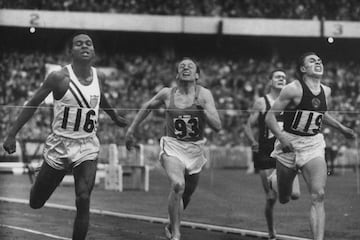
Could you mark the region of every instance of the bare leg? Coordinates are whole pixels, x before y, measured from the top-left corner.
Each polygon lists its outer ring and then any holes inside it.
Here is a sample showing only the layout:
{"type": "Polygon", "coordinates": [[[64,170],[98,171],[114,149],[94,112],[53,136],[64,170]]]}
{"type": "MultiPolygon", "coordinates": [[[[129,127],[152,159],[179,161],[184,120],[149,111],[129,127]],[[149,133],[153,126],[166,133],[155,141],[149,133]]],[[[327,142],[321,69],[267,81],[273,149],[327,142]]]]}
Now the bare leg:
{"type": "Polygon", "coordinates": [[[161,158],[161,162],[164,169],[167,174],[171,184],[170,194],[168,200],[168,209],[170,221],[172,238],[180,239],[180,224],[182,213],[184,208],[182,199],[185,188],[185,166],[180,160],[175,157],[170,156],[163,154],[161,158]]]}
{"type": "Polygon", "coordinates": [[[297,172],[293,169],[288,168],[283,165],[282,165],[278,160],[276,164],[277,172],[277,180],[278,186],[279,202],[283,204],[284,204],[290,201],[290,198],[292,194],[293,188],[293,182],[296,176],[297,176],[297,172]]]}
{"type": "Polygon", "coordinates": [[[73,235],[72,240],[84,240],[87,234],[88,230],[89,222],[90,198],[91,194],[94,184],[96,175],[97,165],[97,160],[89,160],[91,161],[86,161],[82,163],[73,170],[75,181],[76,205],[77,211],[73,229],[73,235]]]}
{"type": "Polygon", "coordinates": [[[270,189],[268,178],[272,171],[274,171],[273,169],[269,169],[267,170],[260,170],[259,172],[264,190],[266,194],[266,195],[265,216],[267,224],[268,229],[269,237],[274,237],[276,236],[276,232],[274,227],[273,212],[274,206],[276,202],[277,196],[276,192],[274,190],[270,189]]]}
{"type": "Polygon", "coordinates": [[[41,208],[50,197],[51,195],[57,187],[64,177],[66,172],[63,170],[57,170],[51,167],[44,161],[33,185],[30,192],[30,199],[29,203],[31,208],[36,209],[41,208]]]}
{"type": "Polygon", "coordinates": [[[185,188],[184,193],[182,198],[183,200],[183,204],[184,210],[185,210],[189,203],[191,199],[191,197],[195,190],[198,184],[200,176],[200,173],[195,173],[197,174],[188,175],[190,174],[185,174],[185,188]]]}
{"type": "Polygon", "coordinates": [[[299,199],[300,195],[301,195],[300,191],[300,187],[298,175],[296,175],[293,181],[292,189],[291,198],[292,200],[296,200],[299,199]]]}
{"type": "Polygon", "coordinates": [[[311,197],[310,220],[311,229],[313,234],[313,240],[324,240],[325,222],[325,213],[324,202],[325,190],[327,175],[327,168],[325,160],[322,158],[316,158],[306,163],[302,170],[304,178],[307,184],[311,197]]]}

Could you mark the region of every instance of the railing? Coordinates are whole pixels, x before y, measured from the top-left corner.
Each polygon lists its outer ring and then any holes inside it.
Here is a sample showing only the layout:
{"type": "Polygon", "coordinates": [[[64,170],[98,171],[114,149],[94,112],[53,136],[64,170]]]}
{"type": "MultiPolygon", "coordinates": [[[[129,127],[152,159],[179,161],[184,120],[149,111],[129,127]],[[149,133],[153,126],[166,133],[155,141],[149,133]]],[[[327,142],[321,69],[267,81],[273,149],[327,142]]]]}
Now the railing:
{"type": "Polygon", "coordinates": [[[40,10],[20,10],[0,9],[0,26],[27,27],[39,28],[60,29],[104,30],[107,31],[119,31],[186,34],[211,34],[234,35],[257,36],[301,37],[326,37],[349,38],[360,38],[360,22],[346,21],[308,20],[280,19],[240,18],[208,17],[171,16],[132,14],[94,13],[86,12],[50,11],[40,10]]]}

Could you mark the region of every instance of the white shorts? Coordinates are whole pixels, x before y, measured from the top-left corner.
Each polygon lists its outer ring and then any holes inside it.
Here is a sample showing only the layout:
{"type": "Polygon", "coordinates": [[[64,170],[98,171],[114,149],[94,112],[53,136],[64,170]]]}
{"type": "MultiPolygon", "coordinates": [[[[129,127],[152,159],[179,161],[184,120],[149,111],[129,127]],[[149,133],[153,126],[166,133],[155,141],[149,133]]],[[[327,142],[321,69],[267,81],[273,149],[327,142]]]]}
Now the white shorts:
{"type": "Polygon", "coordinates": [[[78,139],[73,139],[60,136],[53,133],[48,136],[48,137],[45,143],[43,154],[45,160],[49,165],[55,169],[60,170],[68,170],[72,168],[76,167],[83,162],[89,160],[96,160],[98,156],[100,145],[99,141],[96,135],[90,137],[78,139]]]}
{"type": "Polygon", "coordinates": [[[314,136],[300,136],[290,133],[284,131],[285,136],[289,139],[292,144],[294,148],[294,152],[290,152],[286,153],[283,152],[281,144],[279,140],[276,140],[273,151],[270,156],[275,158],[286,167],[296,170],[303,167],[306,163],[313,159],[318,158],[325,159],[325,142],[324,138],[322,134],[318,134],[314,136]]]}
{"type": "Polygon", "coordinates": [[[162,154],[166,154],[170,156],[176,157],[178,159],[184,164],[186,169],[190,175],[193,174],[199,173],[204,165],[206,164],[207,160],[205,156],[204,150],[204,146],[206,141],[205,139],[193,142],[189,142],[181,141],[171,137],[165,136],[160,139],[160,159],[162,154]]]}

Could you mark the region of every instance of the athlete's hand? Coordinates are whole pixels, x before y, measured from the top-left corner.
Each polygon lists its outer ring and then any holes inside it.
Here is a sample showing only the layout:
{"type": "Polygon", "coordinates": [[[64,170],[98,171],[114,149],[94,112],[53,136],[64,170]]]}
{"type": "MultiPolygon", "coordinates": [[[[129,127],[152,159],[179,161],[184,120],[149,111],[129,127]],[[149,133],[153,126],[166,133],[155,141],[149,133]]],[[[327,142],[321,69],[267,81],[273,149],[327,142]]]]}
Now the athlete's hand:
{"type": "Polygon", "coordinates": [[[277,139],[280,141],[282,148],[282,149],[284,153],[293,152],[294,150],[294,148],[292,144],[286,137],[287,136],[282,135],[277,139]]]}
{"type": "Polygon", "coordinates": [[[134,148],[135,144],[135,138],[133,134],[133,133],[128,131],[126,134],[125,139],[125,144],[128,151],[130,151],[134,148]]]}
{"type": "Polygon", "coordinates": [[[256,143],[252,143],[251,147],[253,152],[258,152],[259,150],[259,145],[256,141],[256,143]]]}
{"type": "Polygon", "coordinates": [[[346,127],[345,126],[342,130],[343,135],[348,139],[354,139],[356,138],[356,134],[354,130],[350,128],[346,127]]]}
{"type": "Polygon", "coordinates": [[[202,110],[204,110],[205,102],[197,98],[194,102],[195,106],[196,104],[197,109],[202,110]]]}
{"type": "Polygon", "coordinates": [[[3,144],[3,147],[6,152],[10,154],[14,153],[16,150],[16,141],[15,136],[9,136],[11,135],[7,136],[3,144]]]}

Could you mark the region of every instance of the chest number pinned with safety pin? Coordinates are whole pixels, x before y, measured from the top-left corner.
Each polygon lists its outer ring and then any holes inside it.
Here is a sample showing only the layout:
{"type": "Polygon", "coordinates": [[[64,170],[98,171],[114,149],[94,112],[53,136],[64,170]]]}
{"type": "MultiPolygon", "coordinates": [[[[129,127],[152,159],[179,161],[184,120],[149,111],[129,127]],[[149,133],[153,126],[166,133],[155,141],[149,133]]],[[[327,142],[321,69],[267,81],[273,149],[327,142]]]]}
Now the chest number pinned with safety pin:
{"type": "Polygon", "coordinates": [[[199,126],[199,122],[197,117],[192,117],[189,115],[183,115],[176,118],[174,120],[175,135],[179,138],[182,138],[195,137],[199,136],[200,132],[199,126]]]}

